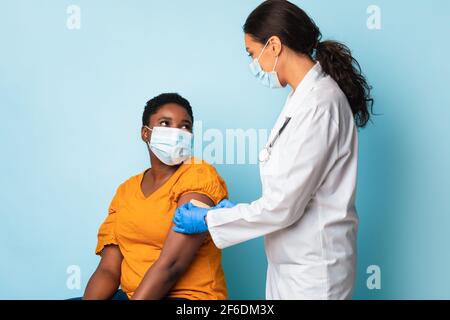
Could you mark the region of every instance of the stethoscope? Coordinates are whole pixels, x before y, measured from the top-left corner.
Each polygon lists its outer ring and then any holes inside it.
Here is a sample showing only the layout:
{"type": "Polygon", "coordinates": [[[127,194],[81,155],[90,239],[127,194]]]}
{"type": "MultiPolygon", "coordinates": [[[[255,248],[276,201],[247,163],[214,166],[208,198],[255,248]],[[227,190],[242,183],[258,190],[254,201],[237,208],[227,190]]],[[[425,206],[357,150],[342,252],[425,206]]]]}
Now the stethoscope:
{"type": "Polygon", "coordinates": [[[263,163],[268,161],[270,157],[271,151],[273,146],[280,136],[281,134],[284,130],[291,119],[291,117],[286,117],[286,118],[282,126],[279,130],[277,134],[267,146],[263,149],[261,151],[259,155],[259,161],[263,163]]]}

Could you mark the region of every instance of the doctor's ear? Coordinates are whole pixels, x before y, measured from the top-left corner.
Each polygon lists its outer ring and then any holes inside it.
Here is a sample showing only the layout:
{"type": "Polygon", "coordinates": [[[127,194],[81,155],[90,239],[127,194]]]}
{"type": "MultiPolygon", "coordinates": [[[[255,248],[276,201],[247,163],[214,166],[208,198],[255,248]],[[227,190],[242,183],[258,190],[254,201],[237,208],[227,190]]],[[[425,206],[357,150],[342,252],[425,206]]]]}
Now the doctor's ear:
{"type": "Polygon", "coordinates": [[[268,41],[268,49],[272,54],[272,55],[276,57],[279,56],[282,50],[282,43],[279,37],[277,36],[272,36],[268,41]]]}

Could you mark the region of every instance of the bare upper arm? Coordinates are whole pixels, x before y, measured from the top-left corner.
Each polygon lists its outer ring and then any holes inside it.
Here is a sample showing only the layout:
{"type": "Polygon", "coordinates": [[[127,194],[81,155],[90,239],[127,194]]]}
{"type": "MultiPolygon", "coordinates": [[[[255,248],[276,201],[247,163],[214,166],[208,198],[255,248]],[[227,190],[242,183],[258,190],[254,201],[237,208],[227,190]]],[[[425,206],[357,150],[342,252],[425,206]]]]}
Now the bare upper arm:
{"type": "MultiPolygon", "coordinates": [[[[178,272],[183,272],[190,265],[199,249],[207,236],[207,233],[190,235],[174,232],[171,228],[165,241],[164,246],[159,259],[157,260],[178,272]]],[[[210,206],[214,206],[213,201],[205,195],[198,193],[187,193],[180,197],[178,204],[179,207],[193,199],[200,201],[210,206]]]]}
{"type": "Polygon", "coordinates": [[[119,248],[117,245],[108,245],[103,248],[101,255],[101,260],[98,267],[99,268],[107,270],[115,274],[119,274],[120,276],[121,269],[121,265],[123,258],[123,257],[119,248]]]}

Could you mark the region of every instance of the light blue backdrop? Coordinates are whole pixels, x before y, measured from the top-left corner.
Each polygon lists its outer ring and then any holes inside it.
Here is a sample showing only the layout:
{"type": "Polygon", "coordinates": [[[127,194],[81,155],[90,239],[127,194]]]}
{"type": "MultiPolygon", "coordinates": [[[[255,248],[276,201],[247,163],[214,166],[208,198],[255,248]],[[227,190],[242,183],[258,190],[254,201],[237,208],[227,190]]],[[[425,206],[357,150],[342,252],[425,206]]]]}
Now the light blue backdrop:
{"type": "MultiPolygon", "coordinates": [[[[128,177],[143,170],[148,164],[147,151],[139,136],[141,114],[146,101],[160,92],[176,91],[191,100],[197,120],[202,120],[204,128],[271,128],[288,92],[265,89],[250,75],[241,28],[247,16],[260,1],[159,1],[79,0],[65,1],[1,0],[0,5],[0,144],[1,148],[0,211],[0,299],[26,298],[57,299],[80,296],[98,261],[95,255],[96,233],[118,184],[128,177]],[[66,27],[67,7],[72,4],[81,7],[81,30],[70,30],[66,27]],[[77,264],[81,269],[81,290],[68,290],[66,267],[77,264]]],[[[360,217],[358,275],[355,299],[450,298],[450,203],[450,155],[448,137],[450,114],[450,65],[448,61],[450,2],[446,0],[423,1],[391,0],[297,1],[316,21],[327,38],[339,39],[351,47],[373,87],[378,116],[373,125],[360,132],[360,154],[357,205],[360,217]],[[379,265],[382,273],[382,290],[368,290],[366,268],[370,265],[379,265]],[[369,30],[366,25],[368,6],[373,4],[381,8],[382,30],[369,30]]],[[[224,250],[224,263],[231,299],[263,299],[266,263],[262,238],[224,250]]],[[[227,181],[232,201],[249,203],[261,194],[257,165],[218,165],[218,170],[227,181]]]]}

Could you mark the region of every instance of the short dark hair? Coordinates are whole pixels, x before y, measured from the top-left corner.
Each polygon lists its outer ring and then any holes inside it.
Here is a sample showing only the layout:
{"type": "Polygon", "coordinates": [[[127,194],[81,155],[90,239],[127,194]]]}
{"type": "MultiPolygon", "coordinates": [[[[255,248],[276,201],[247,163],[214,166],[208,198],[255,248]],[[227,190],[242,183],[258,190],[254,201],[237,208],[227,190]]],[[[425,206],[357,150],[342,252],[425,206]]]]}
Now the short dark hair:
{"type": "Polygon", "coordinates": [[[143,113],[142,120],[142,126],[146,126],[151,116],[157,112],[160,108],[166,104],[170,103],[174,103],[184,108],[191,118],[193,123],[194,119],[192,109],[192,108],[188,100],[187,100],[177,93],[164,93],[154,97],[147,102],[143,113]]]}

